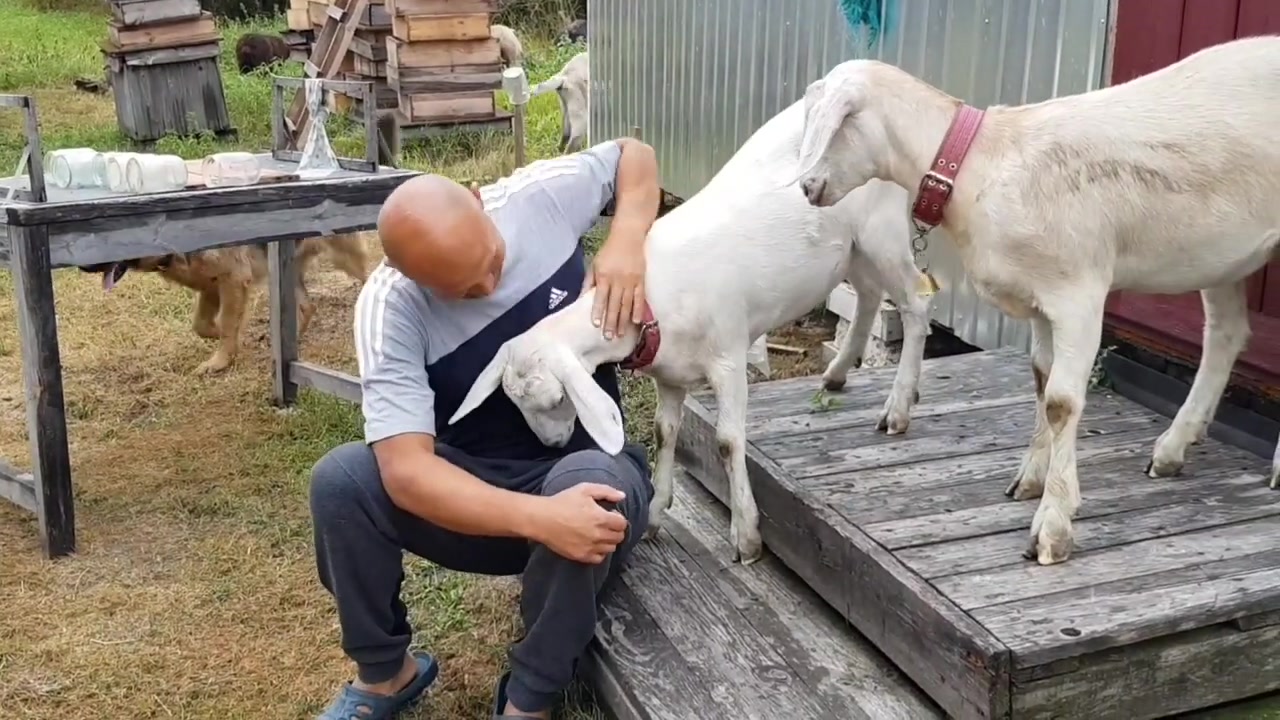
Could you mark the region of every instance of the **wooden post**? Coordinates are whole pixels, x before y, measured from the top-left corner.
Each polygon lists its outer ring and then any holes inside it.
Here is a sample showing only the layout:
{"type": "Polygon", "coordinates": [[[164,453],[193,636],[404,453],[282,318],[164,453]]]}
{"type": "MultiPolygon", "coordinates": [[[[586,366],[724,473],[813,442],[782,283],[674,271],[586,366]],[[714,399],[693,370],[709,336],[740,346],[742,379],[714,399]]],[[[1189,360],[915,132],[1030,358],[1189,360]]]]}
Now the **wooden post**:
{"type": "Polygon", "coordinates": [[[10,261],[16,296],[27,416],[28,445],[30,450],[39,536],[46,556],[52,558],[73,553],[76,547],[74,505],[71,473],[47,225],[21,226],[9,225],[10,261]]]}
{"type": "Polygon", "coordinates": [[[517,169],[525,164],[526,157],[525,136],[525,107],[530,98],[527,78],[522,67],[511,67],[502,72],[502,84],[510,99],[514,110],[512,121],[513,138],[515,146],[515,165],[517,169]]]}
{"type": "Polygon", "coordinates": [[[513,138],[515,146],[515,166],[517,169],[525,165],[526,157],[525,122],[525,104],[514,104],[513,126],[513,138]]]}
{"type": "Polygon", "coordinates": [[[268,245],[270,324],[271,345],[274,364],[273,400],[278,407],[287,407],[296,401],[297,385],[291,376],[292,365],[298,358],[298,323],[297,284],[298,280],[294,240],[281,240],[268,245]]]}

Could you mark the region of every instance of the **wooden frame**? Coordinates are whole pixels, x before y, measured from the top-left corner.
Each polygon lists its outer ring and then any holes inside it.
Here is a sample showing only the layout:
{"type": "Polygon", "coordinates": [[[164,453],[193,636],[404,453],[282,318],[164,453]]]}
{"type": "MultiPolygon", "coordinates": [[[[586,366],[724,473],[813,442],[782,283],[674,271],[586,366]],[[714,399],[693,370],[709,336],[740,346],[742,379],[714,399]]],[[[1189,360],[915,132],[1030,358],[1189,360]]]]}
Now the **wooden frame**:
{"type": "MultiPolygon", "coordinates": [[[[68,555],[76,550],[74,507],[51,270],[58,267],[84,266],[150,255],[195,251],[253,243],[270,243],[273,355],[277,358],[296,356],[297,339],[293,286],[292,248],[297,239],[366,230],[375,227],[381,204],[396,186],[418,173],[380,167],[376,173],[361,174],[345,171],[335,177],[266,185],[203,189],[148,195],[114,196],[98,199],[59,199],[38,203],[25,198],[3,206],[0,260],[9,261],[15,279],[33,472],[25,473],[0,460],[0,497],[37,514],[41,545],[48,558],[68,555]]],[[[0,95],[0,107],[27,107],[29,133],[35,134],[34,103],[0,95]]],[[[38,196],[45,195],[37,138],[32,171],[38,196]]],[[[283,388],[291,374],[277,370],[277,388],[283,388]]],[[[263,154],[259,162],[278,165],[282,162],[263,154]]],[[[305,369],[297,373],[303,385],[310,379],[305,369]]],[[[326,387],[323,375],[313,382],[326,387]]]]}
{"type": "MultiPolygon", "coordinates": [[[[33,472],[22,472],[0,460],[0,497],[36,514],[40,542],[49,558],[73,553],[76,541],[68,439],[63,402],[61,363],[53,296],[52,267],[47,231],[40,227],[7,227],[9,263],[15,286],[27,419],[28,444],[33,472]]],[[[0,108],[25,110],[26,158],[30,202],[45,203],[47,197],[35,99],[29,96],[0,95],[0,108]]]]}
{"type": "MultiPolygon", "coordinates": [[[[337,91],[362,100],[366,138],[365,159],[360,160],[335,156],[340,167],[345,170],[368,172],[378,172],[379,142],[385,142],[378,134],[375,103],[367,102],[376,95],[373,82],[352,81],[317,78],[323,90],[337,91]]],[[[272,159],[294,162],[300,162],[302,154],[300,150],[287,149],[290,144],[284,98],[285,89],[305,90],[306,79],[277,76],[273,75],[272,130],[272,159]]],[[[301,138],[294,138],[295,144],[301,138]]]]}

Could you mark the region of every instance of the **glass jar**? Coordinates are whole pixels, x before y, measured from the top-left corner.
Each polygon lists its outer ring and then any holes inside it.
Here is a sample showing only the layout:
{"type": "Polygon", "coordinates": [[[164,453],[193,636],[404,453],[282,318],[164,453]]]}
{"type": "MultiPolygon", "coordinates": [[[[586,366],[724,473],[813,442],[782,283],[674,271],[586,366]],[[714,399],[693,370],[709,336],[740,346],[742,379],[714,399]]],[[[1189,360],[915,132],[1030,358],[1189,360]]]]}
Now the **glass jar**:
{"type": "Polygon", "coordinates": [[[126,184],[129,191],[133,193],[147,193],[176,191],[186,187],[188,180],[188,170],[185,160],[178,155],[164,154],[140,154],[128,158],[125,167],[126,184]]]}
{"type": "Polygon", "coordinates": [[[44,158],[44,170],[47,181],[55,187],[63,189],[95,187],[97,182],[94,166],[94,159],[98,152],[91,148],[73,148],[49,151],[44,158]]]}
{"type": "Polygon", "coordinates": [[[94,174],[96,178],[96,186],[118,192],[123,192],[127,190],[127,183],[124,172],[125,164],[129,158],[138,154],[134,152],[120,152],[110,151],[97,154],[93,161],[94,165],[94,174]],[[113,175],[111,169],[111,161],[118,161],[117,174],[113,175]],[[115,186],[111,183],[116,180],[115,186]]]}
{"type": "Polygon", "coordinates": [[[257,183],[261,175],[261,170],[257,156],[248,152],[225,152],[213,154],[205,158],[201,166],[201,173],[207,186],[212,188],[221,187],[251,185],[257,183]]]}

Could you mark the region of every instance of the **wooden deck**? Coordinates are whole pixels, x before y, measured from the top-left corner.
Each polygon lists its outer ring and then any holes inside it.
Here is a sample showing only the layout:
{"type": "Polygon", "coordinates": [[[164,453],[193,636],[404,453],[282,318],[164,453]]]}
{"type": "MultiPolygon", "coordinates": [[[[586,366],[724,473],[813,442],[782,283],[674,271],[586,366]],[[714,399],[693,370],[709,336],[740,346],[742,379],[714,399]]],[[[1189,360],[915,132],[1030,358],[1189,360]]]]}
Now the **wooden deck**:
{"type": "MultiPolygon", "coordinates": [[[[1018,352],[996,351],[926,360],[910,431],[894,438],[873,430],[895,368],[855,370],[834,408],[816,412],[810,403],[819,381],[809,378],[754,384],[750,392],[748,463],[771,559],[761,566],[727,566],[726,524],[703,530],[693,561],[667,563],[712,573],[722,591],[754,619],[787,610],[786,601],[740,588],[772,575],[779,558],[867,637],[948,714],[958,718],[1075,718],[1137,720],[1191,711],[1280,688],[1280,676],[1269,669],[1280,644],[1280,494],[1265,487],[1269,461],[1210,439],[1190,451],[1182,477],[1154,480],[1143,474],[1154,441],[1170,421],[1126,399],[1101,392],[1091,394],[1080,431],[1079,466],[1084,499],[1075,523],[1076,549],[1068,563],[1046,568],[1020,557],[1036,501],[1015,502],[1002,494],[1022,458],[1033,425],[1034,397],[1028,359],[1018,352]]],[[[723,502],[726,486],[714,439],[714,399],[702,393],[689,399],[679,443],[679,461],[723,502]]],[[[725,698],[780,694],[760,690],[760,652],[792,653],[788,643],[771,641],[745,657],[729,657],[710,618],[684,642],[701,647],[685,655],[737,663],[754,682],[721,687],[725,698]]],[[[630,574],[629,587],[649,595],[658,614],[682,605],[708,606],[684,571],[630,574]]],[[[688,492],[675,500],[676,515],[688,518],[688,492]]],[[[815,663],[830,653],[805,645],[815,663]]],[[[776,717],[819,717],[794,710],[776,717]]],[[[676,674],[695,678],[703,666],[676,674]]],[[[814,636],[792,634],[808,644],[814,636]]]]}
{"type": "Polygon", "coordinates": [[[703,487],[681,471],[677,478],[674,507],[668,523],[654,540],[640,543],[606,603],[584,674],[595,688],[599,700],[618,720],[757,720],[837,718],[844,720],[927,720],[946,716],[882,654],[772,556],[748,567],[729,563],[728,513],[703,487]]]}

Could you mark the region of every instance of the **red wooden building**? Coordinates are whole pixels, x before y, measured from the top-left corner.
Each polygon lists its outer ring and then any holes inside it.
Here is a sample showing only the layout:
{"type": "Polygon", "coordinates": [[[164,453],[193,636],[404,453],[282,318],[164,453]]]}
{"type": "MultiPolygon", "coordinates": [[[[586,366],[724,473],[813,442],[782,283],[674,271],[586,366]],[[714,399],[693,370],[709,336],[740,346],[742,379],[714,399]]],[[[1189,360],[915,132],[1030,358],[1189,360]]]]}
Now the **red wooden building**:
{"type": "MultiPolygon", "coordinates": [[[[1110,82],[1115,85],[1165,66],[1210,45],[1252,35],[1280,33],[1280,0],[1117,0],[1110,82]]],[[[1108,301],[1107,329],[1118,339],[1197,366],[1202,342],[1203,312],[1198,293],[1170,296],[1115,292],[1108,301]]],[[[1280,262],[1273,261],[1249,280],[1249,300],[1252,339],[1235,366],[1232,383],[1270,398],[1280,398],[1280,262]]]]}

